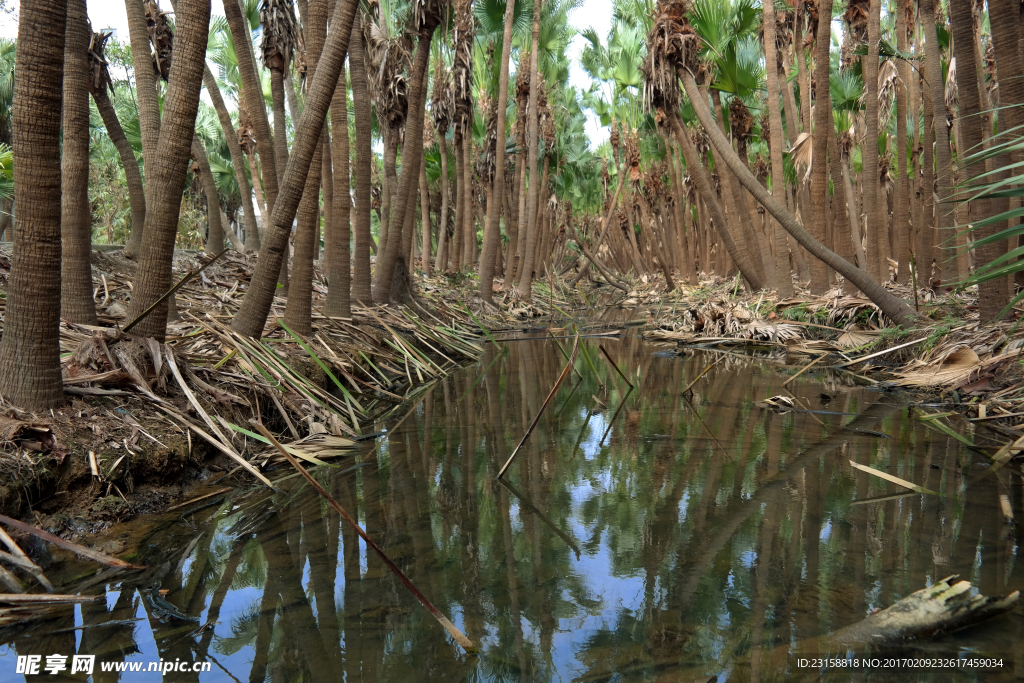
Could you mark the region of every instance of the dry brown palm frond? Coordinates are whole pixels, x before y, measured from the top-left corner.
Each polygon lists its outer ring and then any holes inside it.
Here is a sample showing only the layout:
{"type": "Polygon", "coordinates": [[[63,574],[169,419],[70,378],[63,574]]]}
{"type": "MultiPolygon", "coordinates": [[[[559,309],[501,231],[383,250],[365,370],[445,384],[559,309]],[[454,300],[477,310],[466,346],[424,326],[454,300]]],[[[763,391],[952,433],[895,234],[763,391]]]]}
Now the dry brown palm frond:
{"type": "MultiPolygon", "coordinates": [[[[697,71],[701,40],[691,25],[687,16],[690,9],[689,3],[684,0],[659,0],[652,21],[652,27],[648,35],[648,58],[645,62],[647,82],[653,85],[652,97],[659,95],[666,98],[663,106],[672,106],[674,97],[678,98],[678,84],[670,77],[677,67],[688,68],[692,71],[697,71]]],[[[650,106],[659,106],[656,102],[650,101],[650,106]]]]}
{"type": "MultiPolygon", "coordinates": [[[[891,110],[896,94],[898,88],[902,86],[894,59],[885,59],[880,66],[878,74],[878,100],[880,117],[887,115],[891,110]]],[[[880,124],[880,129],[885,127],[880,124]]]]}
{"type": "Polygon", "coordinates": [[[450,127],[454,114],[454,94],[450,68],[442,67],[435,77],[433,87],[431,105],[431,114],[434,126],[439,135],[445,135],[450,127]]]}
{"type": "Polygon", "coordinates": [[[161,11],[157,0],[145,0],[144,8],[150,40],[155,71],[162,80],[167,81],[169,76],[173,46],[173,35],[166,17],[170,13],[161,11]]]}
{"type": "Polygon", "coordinates": [[[847,8],[843,14],[843,21],[847,26],[851,35],[856,43],[860,44],[867,41],[868,21],[870,3],[866,0],[850,0],[847,5],[847,8]]]}
{"type": "Polygon", "coordinates": [[[469,0],[455,0],[455,23],[453,39],[453,73],[455,120],[456,127],[464,133],[468,131],[473,119],[473,98],[472,94],[473,76],[473,61],[472,56],[474,37],[474,22],[469,0]]]}
{"type": "Polygon", "coordinates": [[[112,81],[108,69],[109,62],[105,59],[105,45],[113,33],[100,31],[91,35],[88,56],[90,70],[92,74],[90,86],[92,92],[96,92],[108,90],[113,91],[112,81]]]}
{"type": "Polygon", "coordinates": [[[805,166],[806,170],[804,174],[804,180],[809,179],[813,160],[812,145],[812,133],[804,132],[799,134],[796,140],[791,147],[791,158],[796,166],[805,166]]]}
{"type": "Polygon", "coordinates": [[[264,64],[268,69],[286,71],[290,65],[299,41],[300,29],[296,18],[293,0],[262,0],[260,8],[260,21],[262,28],[261,55],[264,64]]]}

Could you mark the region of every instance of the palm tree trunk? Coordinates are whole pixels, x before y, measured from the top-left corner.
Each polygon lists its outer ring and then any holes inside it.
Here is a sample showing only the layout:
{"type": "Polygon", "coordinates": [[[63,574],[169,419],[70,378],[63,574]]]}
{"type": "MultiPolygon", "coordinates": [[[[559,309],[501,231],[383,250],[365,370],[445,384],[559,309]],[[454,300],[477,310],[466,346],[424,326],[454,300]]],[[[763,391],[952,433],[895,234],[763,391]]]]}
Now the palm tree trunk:
{"type": "Polygon", "coordinates": [[[238,312],[232,322],[233,330],[251,337],[260,337],[269,312],[275,291],[276,279],[284,257],[291,226],[315,152],[322,144],[320,135],[329,106],[334,94],[347,51],[357,4],[356,0],[337,0],[333,21],[328,33],[324,50],[308,90],[303,118],[298,127],[280,194],[273,210],[271,225],[267,228],[263,246],[252,281],[238,312]]]}
{"type": "Polygon", "coordinates": [[[217,189],[210,165],[204,148],[198,136],[194,135],[191,147],[191,152],[196,161],[199,168],[199,177],[207,199],[208,229],[205,245],[206,254],[216,255],[222,251],[225,239],[223,225],[221,221],[221,211],[217,189]]]}
{"type": "MultiPolygon", "coordinates": [[[[144,161],[155,158],[161,126],[157,78],[152,65],[149,34],[142,0],[125,0],[129,37],[132,48],[134,71],[136,82],[136,96],[144,161]]],[[[134,224],[124,251],[124,256],[135,260],[140,254],[144,227],[144,223],[135,228],[134,224]]]]}
{"type": "Polygon", "coordinates": [[[461,271],[464,246],[463,227],[465,223],[464,199],[466,191],[465,186],[465,176],[463,172],[462,135],[461,131],[457,128],[453,136],[455,163],[456,161],[455,226],[451,248],[451,272],[457,272],[461,271]]]}
{"type": "MultiPolygon", "coordinates": [[[[243,15],[239,3],[235,0],[227,0],[224,4],[225,15],[233,40],[237,55],[238,69],[241,86],[243,105],[250,117],[259,153],[262,172],[261,184],[264,191],[267,212],[272,214],[279,190],[277,164],[275,158],[274,141],[266,111],[261,79],[258,74],[253,49],[252,36],[247,19],[243,15]]],[[[270,225],[264,222],[264,230],[268,230],[270,225]]],[[[258,182],[254,175],[253,182],[254,186],[258,182]]],[[[283,169],[285,163],[282,159],[280,163],[283,169]]],[[[125,0],[132,3],[137,0],[125,0]]]]}
{"type": "MultiPolygon", "coordinates": [[[[898,79],[896,94],[896,145],[897,177],[893,216],[893,235],[896,249],[895,258],[898,264],[896,283],[911,283],[909,272],[910,263],[909,258],[911,226],[909,220],[909,197],[910,183],[907,173],[907,138],[908,94],[906,86],[910,79],[910,67],[904,60],[896,60],[898,79]]],[[[906,11],[897,2],[896,17],[897,48],[902,54],[907,51],[906,11]]]]}
{"type": "Polygon", "coordinates": [[[285,104],[284,73],[282,69],[270,68],[273,120],[275,167],[278,185],[282,183],[288,156],[288,152],[285,104]]]}
{"type": "Polygon", "coordinates": [[[495,156],[495,175],[490,195],[489,208],[484,231],[484,242],[479,271],[479,294],[487,302],[493,302],[492,288],[495,266],[495,254],[501,247],[499,219],[505,187],[505,159],[506,117],[509,83],[509,70],[515,2],[507,0],[504,16],[504,29],[496,111],[497,119],[496,123],[497,137],[495,156]]]}
{"type": "MultiPolygon", "coordinates": [[[[349,57],[351,74],[356,140],[356,156],[354,170],[355,189],[354,193],[355,207],[353,246],[353,262],[351,300],[369,304],[372,298],[371,291],[370,251],[372,245],[371,222],[371,155],[371,116],[362,38],[361,19],[357,12],[352,24],[349,57]]],[[[342,194],[336,186],[336,199],[343,195],[348,198],[348,187],[342,194]]]]}
{"type": "MultiPolygon", "coordinates": [[[[928,288],[934,284],[931,280],[932,274],[938,255],[935,248],[935,231],[932,226],[934,211],[934,187],[935,177],[934,173],[933,114],[934,110],[931,93],[922,88],[924,116],[922,144],[924,150],[922,162],[921,199],[920,203],[918,232],[919,244],[916,262],[923,271],[918,277],[918,281],[928,288]]],[[[925,73],[927,79],[927,66],[925,73]]]]}
{"type": "Polygon", "coordinates": [[[473,181],[473,172],[471,160],[472,140],[471,130],[467,132],[462,139],[462,154],[463,158],[462,171],[464,176],[463,183],[464,193],[460,196],[463,212],[463,250],[462,263],[464,267],[472,268],[475,258],[476,236],[475,207],[473,181]]]}
{"type": "Polygon", "coordinates": [[[60,363],[59,331],[61,291],[61,195],[60,120],[54,113],[61,110],[67,2],[63,0],[22,0],[19,9],[19,45],[16,56],[13,107],[13,152],[18,161],[18,183],[14,186],[17,212],[14,236],[14,258],[8,282],[3,335],[0,341],[0,395],[14,405],[26,410],[45,411],[64,402],[60,363]]]}
{"type": "Polygon", "coordinates": [[[62,260],[61,265],[61,313],[63,318],[71,322],[95,325],[97,320],[92,291],[91,255],[91,214],[88,196],[89,164],[89,104],[88,83],[91,78],[87,57],[90,37],[86,13],[85,0],[68,0],[64,62],[63,103],[63,137],[61,215],[62,260]]]}
{"type": "Polygon", "coordinates": [[[677,115],[673,112],[668,117],[675,132],[676,138],[682,149],[687,168],[692,178],[697,184],[698,191],[704,199],[705,205],[711,213],[711,219],[728,253],[733,259],[752,291],[763,289],[764,285],[751,264],[744,245],[737,244],[727,226],[726,219],[701,161],[697,150],[677,115]]]}
{"type": "Polygon", "coordinates": [[[430,47],[434,27],[427,27],[420,35],[412,68],[410,72],[411,85],[409,94],[401,172],[398,183],[397,201],[392,208],[389,220],[387,241],[379,251],[374,283],[374,299],[379,302],[389,301],[391,297],[391,286],[398,258],[408,253],[407,244],[411,244],[412,235],[404,236],[403,229],[407,222],[407,213],[413,211],[416,185],[414,178],[418,180],[420,161],[423,151],[423,129],[430,47]]]}
{"type": "MultiPolygon", "coordinates": [[[[178,224],[179,210],[194,131],[204,68],[210,15],[209,3],[184,3],[177,13],[173,60],[164,103],[164,113],[156,155],[147,166],[147,215],[137,279],[129,308],[129,320],[139,316],[165,293],[171,286],[171,265],[178,224]]],[[[168,305],[166,300],[137,325],[135,335],[142,337],[153,337],[162,342],[165,336],[168,305]]]]}
{"type": "MultiPolygon", "coordinates": [[[[538,90],[541,78],[538,65],[540,47],[539,38],[541,7],[541,0],[534,0],[534,10],[530,59],[530,86],[528,110],[528,153],[527,166],[530,178],[527,200],[527,218],[525,240],[524,259],[519,276],[518,293],[521,298],[528,301],[532,298],[533,254],[536,246],[537,232],[536,221],[539,197],[538,167],[539,135],[538,90]]],[[[525,237],[520,231],[520,241],[525,237]]]]}
{"type": "MultiPolygon", "coordinates": [[[[831,23],[824,18],[831,17],[832,0],[819,0],[819,11],[822,18],[818,23],[816,42],[815,78],[819,85],[815,102],[812,141],[811,210],[805,221],[810,228],[810,234],[820,242],[826,243],[826,215],[829,210],[828,147],[829,130],[833,127],[833,123],[829,88],[827,87],[829,76],[829,55],[831,23]]],[[[822,295],[828,290],[828,271],[824,262],[816,258],[811,264],[811,295],[822,295]]],[[[869,124],[868,144],[872,141],[869,124]]],[[[869,106],[872,96],[868,89],[869,106]]],[[[877,73],[877,55],[874,64],[877,73]]],[[[877,6],[879,0],[873,0],[877,6]]],[[[867,74],[866,79],[872,78],[867,74]]]]}
{"type": "Polygon", "coordinates": [[[101,116],[108,134],[117,150],[124,169],[131,211],[132,229],[133,235],[138,225],[137,231],[140,238],[144,227],[146,209],[144,188],[138,162],[131,146],[126,137],[115,110],[105,90],[99,89],[93,89],[93,99],[101,116]]]}
{"type": "MultiPolygon", "coordinates": [[[[925,55],[927,80],[932,94],[934,128],[936,141],[935,150],[938,198],[941,204],[936,205],[935,218],[936,237],[944,243],[944,247],[938,251],[940,264],[948,261],[947,254],[952,258],[954,250],[956,230],[951,224],[950,218],[951,208],[945,203],[950,197],[952,182],[952,166],[948,127],[946,126],[945,86],[941,68],[941,51],[937,40],[935,11],[931,0],[922,0],[920,5],[925,34],[926,46],[925,55]]],[[[944,270],[940,265],[940,272],[951,272],[951,277],[941,277],[944,281],[955,278],[956,265],[944,270]]]]}
{"type": "MultiPolygon", "coordinates": [[[[596,255],[600,247],[606,236],[613,221],[613,213],[624,184],[625,177],[625,173],[619,173],[619,179],[615,193],[607,207],[605,215],[602,222],[602,229],[597,239],[591,247],[591,251],[596,255]]],[[[570,289],[575,288],[578,282],[588,270],[588,266],[585,262],[570,284],[570,289]]],[[[588,260],[601,270],[601,266],[597,264],[593,257],[588,256],[588,260]]],[[[584,244],[580,242],[581,249],[586,253],[584,244]]]]}
{"type": "Polygon", "coordinates": [[[865,91],[865,105],[866,133],[861,148],[863,162],[862,166],[863,190],[864,199],[863,206],[866,215],[867,271],[870,276],[880,282],[886,280],[887,270],[882,241],[888,239],[886,227],[879,219],[878,207],[883,198],[879,197],[878,168],[878,81],[881,0],[869,0],[868,37],[867,54],[861,60],[865,91]]]}
{"type": "MultiPolygon", "coordinates": [[[[324,313],[329,316],[351,317],[351,198],[350,159],[351,155],[349,139],[347,80],[343,69],[339,77],[338,85],[332,100],[330,112],[333,135],[331,154],[333,161],[333,180],[331,221],[325,221],[325,268],[328,279],[328,290],[324,313]]],[[[324,184],[326,201],[327,180],[325,175],[324,184]]],[[[350,48],[350,62],[355,58],[350,48]]]]}
{"type": "Polygon", "coordinates": [[[733,152],[728,141],[717,127],[705,102],[701,100],[697,86],[691,73],[680,66],[679,73],[698,118],[710,137],[713,145],[720,153],[720,157],[733,171],[741,183],[790,234],[816,258],[821,259],[855,285],[897,324],[912,324],[918,320],[918,315],[908,306],[864,273],[813,238],[787,210],[784,205],[773,198],[733,152]]]}
{"type": "Polygon", "coordinates": [[[421,218],[421,268],[425,276],[430,276],[430,270],[431,232],[429,187],[427,178],[425,162],[425,155],[421,155],[419,183],[421,218]]]}
{"type": "Polygon", "coordinates": [[[447,140],[443,134],[439,134],[438,138],[441,167],[440,185],[441,189],[441,206],[440,210],[437,249],[434,267],[435,271],[442,272],[447,269],[445,254],[447,243],[447,234],[449,191],[447,140]]]}
{"type": "MultiPolygon", "coordinates": [[[[320,191],[322,176],[326,125],[321,126],[320,139],[314,148],[302,196],[297,211],[297,227],[290,289],[284,319],[294,331],[301,335],[312,335],[312,299],[313,263],[319,252],[320,234],[320,191]]],[[[308,20],[305,27],[307,70],[307,78],[314,78],[324,45],[328,15],[328,0],[311,0],[308,9],[308,20]]],[[[333,102],[339,87],[344,91],[344,56],[341,57],[341,69],[335,77],[336,86],[331,91],[331,101],[333,102]]],[[[294,89],[288,84],[288,90],[294,93],[294,89]]]]}
{"type": "Polygon", "coordinates": [[[252,235],[255,240],[250,248],[259,249],[259,240],[252,194],[252,188],[245,172],[245,161],[243,153],[239,144],[237,134],[215,78],[207,65],[204,69],[203,79],[206,89],[218,117],[227,144],[240,193],[243,220],[246,236],[252,235]]]}
{"type": "MultiPolygon", "coordinates": [[[[769,113],[770,157],[771,165],[772,195],[778,198],[784,197],[785,187],[783,158],[784,138],[780,101],[781,91],[777,67],[778,61],[776,41],[776,22],[773,2],[763,3],[763,20],[766,63],[767,97],[769,113]]],[[[773,218],[768,220],[768,227],[775,249],[776,284],[778,297],[782,299],[792,296],[793,288],[785,233],[773,218]]]]}
{"type": "MultiPolygon", "coordinates": [[[[828,132],[830,159],[829,165],[834,191],[834,206],[835,210],[834,231],[834,250],[842,257],[851,263],[855,263],[857,253],[853,243],[852,234],[853,227],[851,223],[852,213],[849,209],[848,183],[845,181],[846,167],[842,158],[834,125],[829,121],[828,132]]],[[[851,294],[849,285],[844,284],[843,290],[851,294]]]]}

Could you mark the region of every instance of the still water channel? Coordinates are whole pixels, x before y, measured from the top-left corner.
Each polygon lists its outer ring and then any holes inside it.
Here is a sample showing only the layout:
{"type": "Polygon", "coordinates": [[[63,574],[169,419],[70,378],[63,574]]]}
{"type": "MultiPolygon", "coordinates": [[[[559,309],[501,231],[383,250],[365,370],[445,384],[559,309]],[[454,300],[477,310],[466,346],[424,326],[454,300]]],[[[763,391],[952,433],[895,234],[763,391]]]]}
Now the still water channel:
{"type": "MultiPolygon", "coordinates": [[[[508,472],[506,487],[494,477],[530,424],[566,361],[551,338],[509,342],[501,353],[489,343],[480,362],[430,386],[383,428],[387,433],[315,475],[415,583],[481,650],[476,656],[464,653],[344,522],[300,478],[287,479],[278,494],[254,489],[108,531],[131,541],[147,571],[99,577],[84,591],[104,595],[106,601],[66,608],[59,618],[12,633],[0,648],[0,681],[24,679],[14,673],[16,655],[90,653],[98,662],[210,661],[208,673],[167,673],[166,681],[701,681],[814,680],[822,673],[798,668],[798,656],[814,655],[816,639],[951,573],[970,580],[987,595],[1024,588],[1014,527],[1003,522],[998,496],[1006,495],[1019,516],[1024,510],[1020,469],[989,470],[986,458],[919,420],[905,398],[831,373],[810,371],[783,388],[783,382],[810,359],[790,358],[791,367],[759,357],[726,356],[683,397],[681,390],[721,354],[695,350],[674,358],[628,333],[619,338],[583,339],[594,369],[583,354],[508,472]],[[922,484],[942,496],[919,495],[851,468],[850,459],[922,484]],[[789,391],[807,412],[777,413],[754,403],[789,391]],[[631,392],[599,352],[600,343],[637,386],[631,392]]],[[[918,657],[1001,656],[1005,666],[985,671],[827,671],[825,680],[1011,680],[1024,665],[1021,609],[972,630],[900,650],[918,657]]],[[[92,681],[159,681],[159,673],[102,673],[98,663],[92,681]]],[[[29,677],[29,681],[87,680],[65,673],[29,677]]],[[[68,575],[96,571],[85,564],[64,567],[68,575]]]]}

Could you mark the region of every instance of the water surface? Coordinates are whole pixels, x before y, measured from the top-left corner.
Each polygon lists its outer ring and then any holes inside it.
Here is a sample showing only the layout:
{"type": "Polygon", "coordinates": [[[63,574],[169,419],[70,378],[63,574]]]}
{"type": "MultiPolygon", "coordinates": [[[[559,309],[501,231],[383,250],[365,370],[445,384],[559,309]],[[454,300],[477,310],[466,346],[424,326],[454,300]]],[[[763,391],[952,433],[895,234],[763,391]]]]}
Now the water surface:
{"type": "MultiPolygon", "coordinates": [[[[727,355],[684,396],[681,389],[722,355],[703,351],[668,358],[630,333],[618,339],[584,339],[586,350],[509,470],[506,487],[494,476],[525,433],[566,361],[552,339],[510,342],[502,352],[489,343],[480,362],[430,386],[383,427],[387,433],[315,475],[434,604],[480,647],[480,655],[467,655],[310,487],[294,476],[276,494],[257,490],[136,522],[110,532],[140,544],[136,559],[150,570],[96,578],[82,591],[105,595],[105,602],[59,610],[55,619],[8,633],[0,654],[0,680],[22,680],[13,670],[17,654],[94,654],[100,662],[210,661],[208,673],[167,673],[168,681],[667,681],[815,679],[821,672],[797,668],[797,656],[813,656],[818,638],[945,576],[957,573],[991,595],[1024,587],[1014,527],[1003,522],[998,496],[1005,495],[1018,515],[1024,508],[1019,468],[991,472],[986,458],[919,420],[903,398],[826,373],[808,372],[784,388],[781,384],[810,358],[790,358],[791,369],[754,357],[727,355]],[[918,495],[851,468],[851,459],[923,485],[943,496],[918,495]],[[789,391],[806,412],[776,413],[754,403],[789,391]],[[600,343],[637,387],[631,392],[600,353],[600,343]],[[172,609],[151,597],[158,580],[172,609]]],[[[1024,624],[1019,610],[980,627],[900,651],[917,657],[1003,657],[1004,667],[996,670],[825,672],[828,680],[1011,680],[1024,624]]],[[[161,681],[159,674],[95,673],[92,681],[161,681]]],[[[62,571],[87,577],[94,567],[71,563],[62,571]]]]}

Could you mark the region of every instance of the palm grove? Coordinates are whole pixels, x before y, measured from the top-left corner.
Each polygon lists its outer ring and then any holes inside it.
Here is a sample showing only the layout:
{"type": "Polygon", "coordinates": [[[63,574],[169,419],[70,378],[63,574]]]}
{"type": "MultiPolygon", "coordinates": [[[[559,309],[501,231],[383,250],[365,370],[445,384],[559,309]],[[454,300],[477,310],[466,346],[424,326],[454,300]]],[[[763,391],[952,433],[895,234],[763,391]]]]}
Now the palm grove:
{"type": "MultiPolygon", "coordinates": [[[[918,316],[884,281],[930,286],[962,280],[1007,252],[1007,239],[989,239],[1021,212],[1015,192],[975,193],[974,180],[1005,184],[1019,151],[1005,139],[1024,112],[1022,5],[1014,0],[950,1],[811,0],[756,6],[753,0],[616,0],[610,34],[583,31],[580,65],[593,81],[585,92],[569,85],[572,0],[476,0],[240,0],[225,0],[225,17],[211,17],[210,1],[126,0],[129,44],[112,44],[88,25],[86,0],[21,0],[18,44],[2,50],[0,136],[9,138],[17,180],[4,205],[16,217],[1,226],[15,241],[0,346],[0,396],[28,410],[48,409],[62,401],[58,322],[96,323],[89,249],[98,234],[125,241],[124,255],[139,261],[127,318],[134,319],[160,302],[131,333],[162,340],[174,306],[171,266],[175,244],[199,238],[213,254],[225,246],[259,252],[255,273],[231,326],[242,335],[261,336],[275,296],[286,296],[285,322],[300,334],[310,332],[315,259],[323,258],[327,316],[350,316],[352,306],[405,301],[413,273],[477,271],[480,298],[491,303],[496,277],[513,297],[529,300],[537,278],[593,278],[628,292],[628,274],[661,273],[669,290],[704,273],[741,276],[750,291],[775,290],[781,299],[794,294],[794,279],[818,295],[834,287],[866,294],[895,323],[912,324],[918,316]],[[584,131],[587,111],[609,129],[608,141],[593,150],[584,131]],[[204,207],[200,232],[194,229],[195,206],[204,207]]],[[[979,300],[982,320],[996,318],[1013,295],[1012,277],[981,278],[979,300]]]]}

